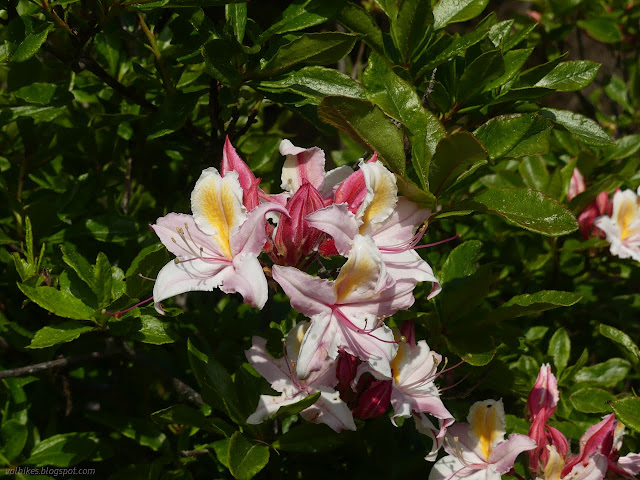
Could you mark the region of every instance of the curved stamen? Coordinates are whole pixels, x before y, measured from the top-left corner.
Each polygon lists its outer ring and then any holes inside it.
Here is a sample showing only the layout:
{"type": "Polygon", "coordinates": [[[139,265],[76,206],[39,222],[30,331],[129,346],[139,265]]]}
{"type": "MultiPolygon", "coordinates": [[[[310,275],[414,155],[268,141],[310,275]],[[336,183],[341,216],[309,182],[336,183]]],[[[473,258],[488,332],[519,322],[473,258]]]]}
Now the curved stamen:
{"type": "Polygon", "coordinates": [[[116,316],[116,317],[129,311],[141,305],[153,300],[153,296],[149,297],[149,298],[138,303],[133,306],[121,311],[117,312],[111,312],[105,311],[104,313],[109,315],[116,316]]]}
{"type": "Polygon", "coordinates": [[[336,315],[349,329],[356,333],[367,335],[381,342],[385,343],[389,343],[398,344],[403,342],[401,341],[391,341],[382,339],[376,336],[371,334],[371,332],[379,328],[383,323],[383,321],[379,322],[374,328],[368,330],[360,328],[348,319],[338,308],[334,308],[332,313],[336,315]]]}

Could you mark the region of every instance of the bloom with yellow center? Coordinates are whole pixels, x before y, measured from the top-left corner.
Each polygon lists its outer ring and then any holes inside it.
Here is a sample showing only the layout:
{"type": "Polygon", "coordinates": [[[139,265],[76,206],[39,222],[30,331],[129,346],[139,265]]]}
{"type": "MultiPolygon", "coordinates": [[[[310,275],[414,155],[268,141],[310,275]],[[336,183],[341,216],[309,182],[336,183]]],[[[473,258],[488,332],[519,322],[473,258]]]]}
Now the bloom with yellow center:
{"type": "Polygon", "coordinates": [[[607,216],[598,217],[593,224],[605,233],[607,241],[611,244],[610,249],[611,253],[621,258],[631,258],[640,262],[640,211],[638,195],[631,190],[617,191],[613,197],[613,209],[611,217],[607,216]]]}

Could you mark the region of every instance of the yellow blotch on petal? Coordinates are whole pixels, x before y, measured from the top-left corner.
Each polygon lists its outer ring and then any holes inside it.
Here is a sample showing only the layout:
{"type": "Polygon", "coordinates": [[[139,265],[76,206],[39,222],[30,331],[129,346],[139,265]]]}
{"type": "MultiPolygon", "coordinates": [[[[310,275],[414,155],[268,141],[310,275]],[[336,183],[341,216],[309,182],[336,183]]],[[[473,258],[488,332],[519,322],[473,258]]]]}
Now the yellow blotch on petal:
{"type": "Polygon", "coordinates": [[[225,178],[221,177],[215,169],[206,169],[197,182],[191,197],[192,209],[197,226],[206,233],[211,235],[220,248],[222,254],[229,258],[232,257],[230,238],[235,227],[239,227],[247,217],[242,202],[242,191],[238,181],[236,172],[229,172],[225,178]]]}
{"type": "Polygon", "coordinates": [[[346,299],[353,295],[358,296],[373,296],[373,292],[382,273],[382,262],[377,248],[371,239],[366,237],[356,236],[353,247],[334,284],[338,303],[342,303],[346,299]]]}
{"type": "Polygon", "coordinates": [[[498,443],[504,439],[505,431],[505,420],[504,407],[501,400],[485,400],[487,401],[477,402],[472,405],[469,413],[468,420],[471,427],[471,433],[478,441],[478,448],[485,460],[488,460],[493,447],[498,443]]]}
{"type": "Polygon", "coordinates": [[[368,192],[365,199],[364,208],[361,219],[363,223],[360,227],[360,233],[364,234],[375,224],[383,222],[392,213],[396,206],[397,202],[397,188],[394,175],[379,163],[364,164],[362,169],[365,176],[368,192]]]}
{"type": "Polygon", "coordinates": [[[393,373],[393,377],[397,385],[400,379],[401,367],[405,360],[410,350],[410,346],[405,342],[400,344],[398,349],[396,355],[391,363],[391,368],[393,373]]]}
{"type": "Polygon", "coordinates": [[[631,234],[630,227],[637,215],[638,205],[629,198],[625,197],[622,202],[617,212],[617,215],[615,220],[621,231],[621,240],[625,240],[631,234]]]}
{"type": "Polygon", "coordinates": [[[549,459],[544,469],[544,480],[561,480],[561,473],[565,463],[563,459],[557,451],[554,446],[546,446],[550,454],[549,459]]]}

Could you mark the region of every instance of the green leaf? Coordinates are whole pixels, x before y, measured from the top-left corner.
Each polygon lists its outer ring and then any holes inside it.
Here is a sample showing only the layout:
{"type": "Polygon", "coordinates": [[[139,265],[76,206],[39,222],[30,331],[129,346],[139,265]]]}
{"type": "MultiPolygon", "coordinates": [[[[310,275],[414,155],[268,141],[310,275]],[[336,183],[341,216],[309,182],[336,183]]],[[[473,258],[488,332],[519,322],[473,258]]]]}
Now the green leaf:
{"type": "Polygon", "coordinates": [[[126,273],[126,294],[133,298],[139,298],[143,293],[148,292],[153,288],[153,282],[140,276],[155,278],[160,269],[169,261],[169,256],[165,247],[160,243],[156,243],[141,250],[132,262],[126,273]]]}
{"type": "Polygon", "coordinates": [[[437,197],[446,191],[458,181],[477,168],[487,163],[487,151],[473,134],[466,132],[459,132],[442,139],[437,146],[430,165],[428,177],[429,190],[437,197]]]}
{"type": "Polygon", "coordinates": [[[579,61],[569,61],[558,64],[555,68],[536,83],[535,86],[549,88],[561,91],[576,91],[586,87],[592,83],[596,77],[601,65],[593,61],[581,60],[579,61]]]}
{"type": "Polygon", "coordinates": [[[618,160],[628,158],[640,152],[640,135],[635,134],[622,137],[617,140],[615,146],[610,147],[607,151],[609,159],[618,160]]]}
{"type": "Polygon", "coordinates": [[[125,437],[135,440],[139,444],[155,451],[160,450],[167,440],[165,434],[160,431],[156,426],[147,419],[135,418],[128,418],[118,415],[105,412],[91,413],[86,414],[88,418],[115,430],[125,437]]]}
{"type": "Polygon", "coordinates": [[[478,139],[487,150],[489,157],[493,160],[504,158],[516,158],[524,156],[545,154],[549,148],[549,140],[552,123],[535,113],[531,114],[524,114],[506,115],[493,118],[477,129],[474,133],[478,139]]]}
{"type": "Polygon", "coordinates": [[[316,403],[320,397],[321,392],[317,392],[312,394],[293,404],[286,405],[279,407],[279,408],[274,417],[274,418],[281,417],[285,417],[289,416],[296,415],[302,411],[316,403]]]}
{"type": "Polygon", "coordinates": [[[402,177],[395,173],[398,190],[403,196],[427,209],[433,209],[436,205],[437,200],[435,196],[429,192],[422,189],[413,182],[402,177]]]}
{"type": "Polygon", "coordinates": [[[66,89],[53,83],[45,83],[35,82],[31,84],[23,87],[14,92],[14,95],[30,103],[35,103],[43,105],[60,106],[70,103],[74,98],[72,94],[66,89]]]}
{"type": "Polygon", "coordinates": [[[65,263],[75,271],[79,278],[85,282],[94,293],[96,292],[96,287],[94,270],[90,263],[73,247],[70,245],[61,245],[60,248],[62,252],[62,258],[65,263]]]}
{"type": "Polygon", "coordinates": [[[108,242],[115,242],[124,241],[136,237],[140,232],[139,225],[133,218],[113,215],[103,215],[96,217],[87,219],[84,223],[83,227],[83,232],[88,232],[94,238],[99,241],[108,242]]]}
{"type": "Polygon", "coordinates": [[[484,87],[483,91],[488,91],[506,84],[520,71],[533,51],[533,48],[526,48],[506,52],[503,56],[503,61],[505,68],[504,74],[486,83],[484,87]]]}
{"type": "Polygon", "coordinates": [[[526,294],[515,296],[493,311],[488,317],[490,321],[496,322],[519,317],[539,313],[548,310],[561,307],[567,307],[576,304],[582,297],[582,295],[570,292],[557,291],[551,290],[545,290],[530,294],[526,294]]]}
{"type": "Polygon", "coordinates": [[[36,349],[37,348],[44,348],[74,340],[84,333],[95,330],[96,327],[80,324],[76,322],[69,321],[50,326],[46,326],[37,331],[28,348],[36,349]]]}
{"type": "Polygon", "coordinates": [[[623,399],[617,400],[611,403],[611,406],[619,421],[621,421],[625,425],[636,431],[640,432],[640,398],[636,397],[629,397],[623,399]]]}
{"type": "Polygon", "coordinates": [[[189,339],[188,344],[188,351],[189,361],[198,382],[201,388],[201,394],[205,402],[211,406],[228,415],[236,424],[244,424],[246,420],[239,407],[239,401],[231,377],[221,364],[208,357],[197,349],[189,339]]]}
{"type": "Polygon", "coordinates": [[[94,313],[94,309],[88,306],[72,295],[56,289],[52,287],[32,287],[18,283],[20,290],[31,300],[43,308],[53,313],[58,316],[78,320],[87,320],[91,319],[94,313]]]}
{"type": "Polygon", "coordinates": [[[405,161],[402,131],[397,128],[382,112],[379,108],[366,101],[337,96],[328,96],[321,103],[318,110],[319,119],[332,125],[345,133],[361,145],[371,151],[377,151],[383,162],[394,172],[403,175],[405,168],[405,161]]]}
{"type": "MultiPolygon", "coordinates": [[[[238,45],[227,40],[219,39],[214,39],[205,44],[202,48],[202,53],[204,57],[207,71],[217,79],[224,83],[234,85],[239,84],[242,78],[234,63],[234,55],[237,53],[238,45]]],[[[170,97],[167,100],[174,98],[170,97]]]]}
{"type": "Polygon", "coordinates": [[[622,33],[618,25],[618,21],[612,18],[600,17],[594,17],[583,20],[577,20],[577,26],[586,31],[590,36],[599,41],[606,43],[616,43],[622,41],[622,33]]]}
{"type": "Polygon", "coordinates": [[[90,457],[98,447],[99,441],[95,434],[90,432],[73,433],[69,433],[54,435],[38,443],[32,450],[31,455],[25,463],[29,465],[43,466],[69,467],[79,463],[90,457]]]}
{"type": "Polygon", "coordinates": [[[366,99],[365,93],[360,84],[347,75],[341,73],[334,69],[318,66],[305,67],[275,79],[262,81],[259,84],[258,88],[265,91],[276,92],[286,91],[300,95],[311,100],[312,104],[319,105],[326,95],[336,95],[360,99],[366,99]]]}
{"type": "Polygon", "coordinates": [[[492,50],[482,54],[470,63],[465,69],[457,83],[456,88],[456,97],[461,100],[466,98],[478,90],[483,88],[483,86],[492,80],[501,76],[505,73],[505,67],[502,55],[499,50],[492,50]]]}
{"type": "Polygon", "coordinates": [[[565,369],[569,361],[571,349],[571,342],[569,336],[564,328],[559,328],[552,337],[550,341],[547,354],[552,357],[558,373],[565,369]]]}
{"type": "Polygon", "coordinates": [[[392,18],[391,27],[391,36],[405,64],[407,64],[412,56],[418,49],[424,41],[430,27],[433,23],[434,19],[430,0],[402,0],[396,17],[392,18]]]}
{"type": "Polygon", "coordinates": [[[184,125],[188,118],[193,112],[202,93],[192,93],[190,94],[182,94],[170,95],[165,98],[156,114],[154,114],[151,120],[150,133],[147,138],[149,140],[155,139],[179,130],[184,125]]]}
{"type": "Polygon", "coordinates": [[[488,213],[502,217],[509,223],[534,232],[549,236],[558,236],[565,235],[577,230],[578,226],[576,219],[564,205],[540,192],[524,188],[511,188],[491,187],[461,204],[460,208],[469,207],[481,212],[488,213]]]}
{"type": "Polygon", "coordinates": [[[353,432],[345,431],[338,434],[327,426],[323,425],[308,423],[303,423],[292,428],[273,442],[273,447],[278,450],[289,452],[315,453],[332,451],[347,443],[353,432]]]}
{"type": "Polygon", "coordinates": [[[236,3],[225,5],[225,14],[227,22],[232,26],[234,34],[239,43],[242,43],[244,37],[247,20],[247,3],[236,3]]]}
{"type": "Polygon", "coordinates": [[[368,99],[374,104],[380,107],[387,115],[403,124],[408,129],[415,154],[412,161],[424,188],[428,187],[427,178],[429,164],[439,142],[446,133],[444,128],[435,115],[423,107],[420,98],[413,87],[407,82],[396,75],[381,57],[374,53],[369,56],[368,65],[363,74],[362,80],[368,99]]]}
{"type": "Polygon", "coordinates": [[[321,24],[325,22],[336,14],[338,10],[342,5],[342,2],[334,0],[300,0],[291,3],[283,12],[281,19],[272,25],[259,36],[256,43],[261,44],[271,36],[275,34],[281,34],[301,30],[321,24]]]}
{"type": "Polygon", "coordinates": [[[264,468],[268,462],[269,458],[269,447],[261,444],[251,444],[240,432],[236,432],[229,440],[229,449],[228,457],[229,469],[235,478],[241,480],[247,480],[252,478],[264,468]]]}
{"type": "Polygon", "coordinates": [[[178,404],[162,410],[152,413],[151,418],[157,423],[164,425],[172,424],[187,425],[208,431],[217,433],[226,437],[230,437],[234,432],[234,428],[219,418],[209,417],[205,417],[201,412],[186,405],[178,404]]]}
{"type": "Polygon", "coordinates": [[[472,19],[480,14],[485,9],[488,4],[488,0],[440,0],[433,9],[434,25],[434,29],[440,29],[451,23],[461,22],[472,19]]]}
{"type": "Polygon", "coordinates": [[[611,411],[610,402],[614,400],[614,396],[605,390],[594,388],[583,388],[570,395],[570,401],[574,408],[579,411],[585,413],[606,413],[611,411]]]}
{"type": "Polygon", "coordinates": [[[640,349],[632,339],[624,332],[615,328],[604,324],[600,324],[599,329],[600,334],[612,340],[621,346],[633,364],[636,365],[640,362],[640,349]]]}
{"type": "Polygon", "coordinates": [[[540,156],[532,156],[524,159],[522,161],[518,166],[518,170],[526,186],[535,190],[546,191],[546,188],[550,181],[550,176],[548,172],[545,160],[540,156]]]}
{"type": "Polygon", "coordinates": [[[111,301],[112,281],[112,267],[107,257],[104,253],[100,252],[98,253],[94,270],[94,281],[96,297],[100,306],[106,306],[111,301]]]}
{"type": "Polygon", "coordinates": [[[48,34],[54,27],[53,23],[44,22],[33,17],[25,15],[13,19],[6,28],[6,37],[8,44],[8,60],[14,62],[22,62],[27,60],[37,53],[41,46],[46,40],[48,34]]]}
{"type": "Polygon", "coordinates": [[[260,76],[272,75],[301,63],[312,64],[329,64],[338,62],[351,51],[357,39],[357,35],[337,32],[325,32],[321,33],[307,33],[280,48],[261,70],[260,76]]]}
{"type": "Polygon", "coordinates": [[[447,258],[438,277],[441,284],[445,284],[455,279],[466,277],[473,274],[477,269],[477,263],[481,257],[482,242],[475,240],[465,242],[453,249],[447,258]]]}
{"type": "Polygon", "coordinates": [[[602,129],[596,122],[579,114],[568,111],[548,108],[541,109],[541,114],[555,123],[564,127],[578,138],[588,145],[601,146],[613,143],[612,139],[602,129]]]}
{"type": "Polygon", "coordinates": [[[127,317],[123,319],[110,321],[109,328],[114,334],[122,336],[132,340],[155,345],[160,345],[174,342],[174,334],[169,331],[167,325],[159,319],[150,315],[142,315],[138,317],[127,317]]]}
{"type": "Polygon", "coordinates": [[[625,379],[629,371],[630,365],[626,360],[619,358],[612,358],[602,363],[599,363],[595,365],[583,368],[576,374],[574,378],[576,382],[590,382],[607,387],[612,387],[625,379]]]}
{"type": "Polygon", "coordinates": [[[372,50],[380,54],[384,54],[384,44],[383,35],[375,20],[363,9],[354,3],[345,2],[343,7],[337,15],[337,21],[352,32],[361,35],[364,42],[372,48],[372,50]]]}
{"type": "Polygon", "coordinates": [[[27,426],[14,419],[9,419],[3,423],[0,432],[0,436],[3,446],[2,453],[4,457],[11,461],[20,455],[26,444],[28,436],[28,431],[27,426]]]}

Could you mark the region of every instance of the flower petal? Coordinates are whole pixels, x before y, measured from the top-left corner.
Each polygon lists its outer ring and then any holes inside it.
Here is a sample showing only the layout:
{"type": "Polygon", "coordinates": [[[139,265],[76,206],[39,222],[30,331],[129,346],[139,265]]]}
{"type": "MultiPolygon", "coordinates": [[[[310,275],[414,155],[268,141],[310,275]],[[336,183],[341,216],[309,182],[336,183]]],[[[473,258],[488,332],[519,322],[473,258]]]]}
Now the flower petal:
{"type": "MultiPolygon", "coordinates": [[[[296,366],[297,378],[306,379],[314,372],[326,369],[326,357],[336,358],[338,354],[338,346],[341,339],[340,334],[331,315],[327,316],[318,316],[313,319],[310,326],[305,333],[300,346],[296,366]]],[[[315,378],[312,380],[316,381],[319,379],[315,378]]]]}
{"type": "Polygon", "coordinates": [[[258,205],[258,187],[259,181],[255,176],[248,166],[237,153],[230,141],[227,134],[225,141],[220,174],[224,177],[231,171],[237,172],[239,177],[239,182],[243,192],[243,203],[249,212],[258,205]]]}
{"type": "Polygon", "coordinates": [[[225,277],[220,288],[224,293],[240,293],[245,302],[256,308],[262,309],[268,299],[268,284],[263,269],[255,255],[242,253],[233,258],[233,269],[225,277]]]}
{"type": "Polygon", "coordinates": [[[259,401],[256,411],[247,418],[246,423],[252,425],[259,424],[276,414],[280,407],[296,403],[305,398],[307,396],[303,392],[293,397],[288,397],[284,394],[276,396],[261,395],[259,401]]]}
{"type": "Polygon", "coordinates": [[[282,214],[288,215],[286,208],[276,203],[264,203],[250,211],[246,220],[232,236],[230,242],[231,251],[233,255],[237,255],[241,253],[252,254],[257,257],[262,250],[265,244],[267,239],[265,227],[265,215],[270,212],[276,211],[282,214]]]}
{"type": "MultiPolygon", "coordinates": [[[[391,371],[390,362],[394,357],[397,350],[397,344],[395,343],[393,333],[389,327],[384,324],[372,331],[361,331],[357,332],[344,321],[337,322],[341,335],[342,340],[339,346],[344,348],[345,351],[355,356],[368,363],[370,368],[376,372],[375,377],[381,379],[391,379],[391,371]]],[[[369,330],[373,327],[369,326],[369,330]]]]}
{"type": "Polygon", "coordinates": [[[227,262],[208,262],[198,259],[190,261],[179,262],[171,261],[164,266],[160,271],[157,276],[153,291],[154,304],[156,309],[160,314],[164,314],[160,304],[161,301],[179,294],[191,291],[211,291],[220,286],[226,277],[232,270],[231,264],[227,262]]]}
{"type": "Polygon", "coordinates": [[[496,473],[497,477],[491,476],[487,476],[488,469],[479,470],[475,470],[465,465],[456,457],[452,455],[447,455],[436,462],[431,470],[428,479],[431,480],[452,480],[464,478],[466,480],[477,480],[492,479],[500,480],[500,476],[496,473]]]}
{"type": "Polygon", "coordinates": [[[525,451],[533,450],[536,446],[536,442],[532,439],[525,435],[519,434],[511,434],[507,440],[498,444],[493,448],[489,457],[489,462],[496,471],[501,474],[505,474],[512,469],[516,459],[519,454],[525,451]]]}
{"type": "Polygon", "coordinates": [[[326,172],[323,183],[319,191],[322,196],[326,201],[330,201],[334,196],[334,192],[349,176],[353,174],[353,169],[346,165],[345,165],[326,172]]]}
{"type": "Polygon", "coordinates": [[[640,474],[640,454],[634,453],[630,453],[625,456],[618,459],[618,466],[631,476],[640,474]]]}
{"type": "Polygon", "coordinates": [[[379,247],[386,246],[392,246],[405,243],[413,236],[417,229],[430,215],[430,210],[422,208],[418,204],[400,196],[397,200],[397,205],[391,214],[372,231],[372,234],[376,243],[379,247]]]}
{"type": "Polygon", "coordinates": [[[220,252],[217,244],[211,240],[211,236],[206,234],[199,229],[191,215],[176,213],[169,213],[168,215],[158,218],[155,225],[151,225],[152,230],[157,234],[160,240],[169,251],[178,257],[183,258],[191,258],[201,256],[200,247],[204,249],[203,255],[208,255],[221,256],[223,252],[220,252]]]}
{"type": "Polygon", "coordinates": [[[504,408],[502,400],[485,400],[473,404],[470,409],[468,417],[468,421],[470,425],[470,435],[477,440],[476,452],[487,462],[490,457],[493,447],[504,440],[506,422],[505,419],[504,408]]]}
{"type": "Polygon", "coordinates": [[[332,282],[305,273],[294,267],[289,267],[274,265],[272,271],[273,279],[281,286],[285,293],[289,298],[292,306],[299,312],[309,317],[313,317],[317,315],[328,315],[332,312],[330,306],[336,303],[336,294],[332,282]]]}
{"type": "Polygon", "coordinates": [[[280,153],[287,156],[282,171],[282,181],[281,188],[292,194],[306,181],[312,184],[316,189],[320,189],[324,181],[325,175],[325,154],[320,148],[316,147],[305,149],[295,146],[288,140],[283,140],[280,145],[280,153]]]}
{"type": "Polygon", "coordinates": [[[360,233],[372,232],[390,216],[395,209],[397,201],[397,189],[395,176],[379,162],[361,164],[361,170],[363,173],[367,190],[366,196],[362,204],[358,210],[357,217],[363,221],[360,227],[360,233]]]}
{"type": "Polygon", "coordinates": [[[339,393],[332,389],[325,387],[320,388],[321,395],[317,402],[310,407],[302,411],[300,414],[305,420],[316,423],[324,423],[337,432],[344,430],[351,430],[355,431],[356,429],[352,414],[347,404],[340,399],[339,393]]]}
{"type": "Polygon", "coordinates": [[[328,234],[333,238],[337,250],[342,256],[347,256],[351,250],[352,242],[358,232],[358,225],[356,220],[354,214],[349,211],[347,204],[334,204],[316,211],[306,216],[307,223],[311,226],[328,234]]]}
{"type": "Polygon", "coordinates": [[[267,340],[255,335],[252,339],[252,347],[245,351],[245,355],[250,364],[270,383],[272,388],[279,392],[286,392],[291,395],[295,390],[295,386],[292,380],[292,371],[285,358],[274,359],[267,351],[266,348],[267,340]]]}
{"type": "Polygon", "coordinates": [[[214,167],[204,170],[196,184],[191,195],[191,205],[195,222],[204,233],[212,236],[213,241],[217,243],[221,252],[230,259],[232,255],[230,243],[231,236],[237,231],[247,218],[246,210],[242,202],[242,190],[238,178],[238,173],[234,171],[229,171],[223,179],[214,167]]]}

